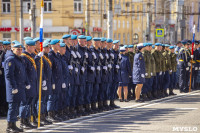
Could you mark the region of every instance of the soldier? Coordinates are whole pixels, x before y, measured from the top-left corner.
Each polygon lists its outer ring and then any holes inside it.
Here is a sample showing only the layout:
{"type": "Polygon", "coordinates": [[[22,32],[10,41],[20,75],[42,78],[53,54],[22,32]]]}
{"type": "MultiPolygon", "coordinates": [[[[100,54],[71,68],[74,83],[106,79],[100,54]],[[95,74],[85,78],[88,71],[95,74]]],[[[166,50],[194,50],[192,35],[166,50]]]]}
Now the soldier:
{"type": "Polygon", "coordinates": [[[67,87],[65,82],[63,80],[62,60],[58,54],[58,52],[60,48],[60,40],[56,39],[55,39],[51,41],[50,44],[52,48],[52,49],[48,54],[48,56],[49,58],[52,63],[52,75],[53,79],[55,82],[55,89],[53,89],[52,94],[52,98],[53,102],[52,103],[53,109],[52,114],[53,112],[53,117],[61,121],[64,120],[61,118],[62,114],[62,104],[61,100],[62,96],[62,92],[61,89],[65,89],[67,87]]]}
{"type": "Polygon", "coordinates": [[[143,43],[140,44],[139,45],[138,43],[137,48],[134,58],[133,70],[132,75],[133,83],[136,84],[135,93],[135,102],[145,102],[140,98],[141,90],[142,89],[144,82],[145,84],[145,63],[144,58],[142,54],[143,51],[145,46],[144,45],[143,43]]]}
{"type": "Polygon", "coordinates": [[[26,72],[21,57],[20,57],[22,53],[22,47],[24,47],[20,44],[16,44],[12,46],[12,51],[8,52],[5,56],[5,64],[4,62],[5,72],[6,90],[6,99],[8,103],[9,107],[8,110],[8,114],[7,118],[8,124],[6,131],[6,132],[10,133],[11,132],[23,132],[23,129],[19,129],[16,125],[17,118],[19,107],[21,101],[26,101],[26,97],[25,92],[26,85],[25,81],[27,81],[26,78],[26,72]]]}
{"type": "Polygon", "coordinates": [[[96,55],[96,59],[94,60],[95,62],[95,80],[94,84],[93,89],[91,100],[91,107],[94,112],[94,113],[101,112],[97,107],[96,109],[96,104],[98,101],[98,97],[100,88],[101,78],[102,70],[101,65],[100,54],[102,57],[100,49],[100,44],[101,38],[93,38],[93,46],[94,48],[92,53],[94,58],[95,58],[96,55]]]}
{"type": "Polygon", "coordinates": [[[177,65],[176,54],[174,52],[174,46],[170,46],[169,48],[170,50],[169,55],[171,56],[171,60],[172,72],[170,75],[170,82],[169,95],[175,95],[177,94],[174,94],[173,89],[175,89],[176,85],[176,77],[177,65]]]}
{"type": "Polygon", "coordinates": [[[114,102],[117,96],[116,96],[119,83],[120,79],[119,80],[120,76],[119,69],[120,69],[121,61],[121,54],[119,52],[119,40],[114,40],[113,45],[113,47],[111,51],[113,53],[114,57],[113,66],[112,66],[114,71],[113,73],[113,77],[112,88],[110,92],[111,96],[110,97],[110,106],[113,108],[121,108],[114,103],[114,102]]]}
{"type": "Polygon", "coordinates": [[[1,82],[0,87],[0,102],[1,100],[0,105],[0,116],[6,116],[7,109],[6,96],[6,89],[5,85],[4,70],[4,60],[5,52],[3,46],[3,41],[0,40],[0,84],[1,82]]]}
{"type": "Polygon", "coordinates": [[[38,37],[36,38],[34,38],[33,41],[35,41],[36,45],[34,46],[36,46],[34,54],[37,55],[40,51],[40,38],[38,37]]]}
{"type": "Polygon", "coordinates": [[[7,41],[3,41],[3,45],[5,53],[8,51],[11,51],[11,42],[7,41]]]}
{"type": "Polygon", "coordinates": [[[179,59],[180,72],[179,83],[179,88],[181,93],[185,92],[186,93],[187,93],[189,89],[189,85],[190,71],[189,72],[191,64],[190,62],[191,58],[190,56],[189,45],[190,45],[187,40],[184,40],[180,42],[185,46],[179,51],[178,59],[179,59]]]}
{"type": "MultiPolygon", "coordinates": [[[[84,100],[86,105],[86,112],[89,114],[94,113],[91,109],[90,105],[91,103],[92,96],[94,83],[95,81],[95,77],[96,71],[95,66],[96,54],[94,53],[92,47],[91,49],[92,43],[92,37],[90,36],[86,36],[87,44],[87,51],[88,55],[87,62],[88,62],[87,69],[87,75],[86,84],[84,100]]],[[[96,40],[95,37],[94,40],[96,40]]]]}

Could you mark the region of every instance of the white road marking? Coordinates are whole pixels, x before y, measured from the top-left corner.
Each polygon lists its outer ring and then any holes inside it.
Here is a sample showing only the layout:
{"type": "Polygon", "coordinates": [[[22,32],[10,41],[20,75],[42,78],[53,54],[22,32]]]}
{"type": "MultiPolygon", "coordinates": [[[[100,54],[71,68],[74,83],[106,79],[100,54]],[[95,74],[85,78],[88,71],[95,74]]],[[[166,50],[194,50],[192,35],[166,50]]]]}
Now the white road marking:
{"type": "Polygon", "coordinates": [[[197,110],[199,108],[174,108],[177,110],[197,110]]]}

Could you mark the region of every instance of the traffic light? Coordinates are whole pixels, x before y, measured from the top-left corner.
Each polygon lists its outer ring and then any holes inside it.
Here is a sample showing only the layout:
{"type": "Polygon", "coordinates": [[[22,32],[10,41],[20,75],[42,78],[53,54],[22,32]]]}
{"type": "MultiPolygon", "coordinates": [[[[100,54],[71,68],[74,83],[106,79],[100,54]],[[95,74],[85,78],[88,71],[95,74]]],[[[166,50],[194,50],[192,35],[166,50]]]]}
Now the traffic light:
{"type": "Polygon", "coordinates": [[[82,35],[85,35],[85,28],[83,28],[82,31],[82,35]]]}

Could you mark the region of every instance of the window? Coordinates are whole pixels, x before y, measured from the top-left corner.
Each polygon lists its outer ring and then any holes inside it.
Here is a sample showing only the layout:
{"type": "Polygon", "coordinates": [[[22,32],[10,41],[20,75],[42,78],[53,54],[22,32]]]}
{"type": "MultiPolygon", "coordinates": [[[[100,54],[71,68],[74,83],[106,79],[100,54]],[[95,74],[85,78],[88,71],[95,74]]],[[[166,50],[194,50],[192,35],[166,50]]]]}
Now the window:
{"type": "Polygon", "coordinates": [[[44,12],[51,12],[52,10],[52,0],[44,0],[44,12]]]}
{"type": "Polygon", "coordinates": [[[125,21],[123,19],[123,28],[125,28],[125,21]]]}
{"type": "Polygon", "coordinates": [[[98,0],[98,12],[100,15],[101,11],[101,0],[98,0]]]}
{"type": "Polygon", "coordinates": [[[127,28],[129,28],[129,21],[127,21],[127,28]]]}
{"type": "Polygon", "coordinates": [[[74,13],[82,13],[82,9],[83,11],[82,6],[82,0],[74,0],[74,13]]]}
{"type": "Polygon", "coordinates": [[[114,22],[114,30],[117,30],[117,23],[115,19],[114,22]]]}
{"type": "Polygon", "coordinates": [[[106,14],[106,0],[104,0],[104,14],[106,14]]]}
{"type": "Polygon", "coordinates": [[[130,34],[128,32],[127,37],[127,43],[130,44],[130,34]]]}
{"type": "Polygon", "coordinates": [[[121,23],[120,25],[120,20],[118,20],[118,28],[120,28],[120,27],[121,23]]]}
{"type": "Polygon", "coordinates": [[[44,33],[44,39],[51,39],[52,38],[52,34],[50,33],[44,33]]]}
{"type": "Polygon", "coordinates": [[[118,34],[114,33],[114,40],[116,40],[117,35],[118,34]]]}
{"type": "Polygon", "coordinates": [[[3,33],[3,41],[11,41],[11,33],[3,33]]]}
{"type": "Polygon", "coordinates": [[[92,8],[94,14],[95,12],[95,0],[93,0],[92,4],[92,8]]]}
{"type": "Polygon", "coordinates": [[[95,19],[93,19],[92,24],[93,27],[95,27],[95,19]]]}
{"type": "Polygon", "coordinates": [[[118,33],[118,40],[121,41],[121,35],[122,34],[118,33]]]}
{"type": "Polygon", "coordinates": [[[24,33],[24,37],[31,37],[31,33],[24,33]]]}
{"type": "Polygon", "coordinates": [[[98,20],[98,27],[101,27],[101,22],[102,21],[98,20]]]}
{"type": "Polygon", "coordinates": [[[146,5],[143,5],[143,16],[145,16],[146,5]]]}
{"type": "Polygon", "coordinates": [[[132,15],[132,19],[136,18],[135,17],[135,7],[136,6],[132,5],[132,11],[133,11],[132,15]]]}
{"type": "Polygon", "coordinates": [[[137,9],[137,20],[139,20],[139,9],[140,11],[139,7],[140,8],[138,4],[137,9]]]}
{"type": "Polygon", "coordinates": [[[2,8],[3,6],[2,10],[3,8],[3,13],[10,13],[10,0],[2,0],[2,8]]]}
{"type": "Polygon", "coordinates": [[[125,33],[123,33],[123,43],[125,46],[126,41],[125,43],[125,33]]]}
{"type": "Polygon", "coordinates": [[[30,0],[23,0],[23,12],[25,13],[29,13],[29,11],[31,8],[31,4],[30,0]]]}
{"type": "Polygon", "coordinates": [[[106,30],[107,28],[107,21],[105,20],[103,20],[103,30],[106,30]]]}
{"type": "Polygon", "coordinates": [[[125,11],[125,4],[126,6],[125,0],[123,2],[123,11],[125,11]]]}

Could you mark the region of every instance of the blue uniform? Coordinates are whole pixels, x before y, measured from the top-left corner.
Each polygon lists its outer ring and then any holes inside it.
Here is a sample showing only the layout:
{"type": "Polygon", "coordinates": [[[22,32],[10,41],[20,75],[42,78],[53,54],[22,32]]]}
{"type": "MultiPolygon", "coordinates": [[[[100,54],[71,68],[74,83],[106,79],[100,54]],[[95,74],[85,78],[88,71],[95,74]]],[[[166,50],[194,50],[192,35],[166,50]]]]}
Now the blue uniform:
{"type": "Polygon", "coordinates": [[[198,50],[194,50],[193,55],[194,55],[194,59],[195,63],[194,62],[193,67],[192,71],[193,69],[192,74],[192,89],[196,89],[197,87],[197,78],[199,69],[200,55],[199,51],[198,50]]]}
{"type": "MultiPolygon", "coordinates": [[[[6,100],[8,103],[8,107],[9,107],[8,111],[8,115],[7,118],[8,122],[16,122],[19,108],[20,102],[24,102],[26,101],[26,97],[25,88],[28,83],[26,81],[26,73],[24,65],[22,59],[14,54],[10,51],[5,56],[5,60],[4,64],[5,72],[6,90],[6,100]],[[13,89],[18,89],[18,93],[14,94],[12,94],[12,90],[15,90],[13,89]]],[[[21,115],[21,112],[20,113],[21,115]]]]}
{"type": "MultiPolygon", "coordinates": [[[[179,83],[179,77],[180,73],[179,62],[177,65],[176,78],[176,82],[179,83]]],[[[175,53],[177,56],[177,63],[178,61],[178,55],[181,48],[182,47],[176,47],[175,49],[175,53]]]]}
{"type": "Polygon", "coordinates": [[[133,71],[132,75],[133,79],[133,83],[136,84],[144,84],[145,82],[145,65],[144,58],[141,52],[139,52],[135,54],[134,58],[133,71]],[[144,77],[141,76],[143,75],[144,77]]]}

